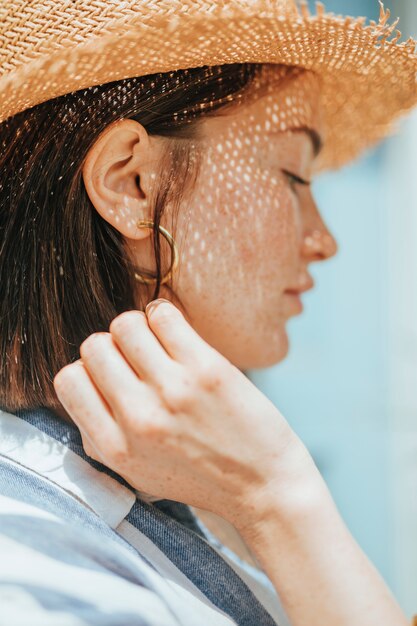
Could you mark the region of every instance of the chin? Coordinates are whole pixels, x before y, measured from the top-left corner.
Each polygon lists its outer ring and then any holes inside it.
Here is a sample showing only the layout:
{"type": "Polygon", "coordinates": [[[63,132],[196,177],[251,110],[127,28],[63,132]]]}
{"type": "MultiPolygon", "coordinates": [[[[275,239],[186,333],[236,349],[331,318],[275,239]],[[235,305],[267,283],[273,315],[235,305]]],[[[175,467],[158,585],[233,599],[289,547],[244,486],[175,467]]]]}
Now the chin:
{"type": "Polygon", "coordinates": [[[261,369],[271,367],[281,362],[287,357],[289,350],[289,342],[287,334],[284,329],[280,332],[276,333],[274,337],[269,336],[264,338],[256,337],[258,341],[250,351],[249,347],[244,355],[237,355],[237,359],[230,359],[240,370],[255,369],[261,369]]]}
{"type": "Polygon", "coordinates": [[[252,365],[251,368],[265,368],[274,366],[283,361],[287,357],[289,350],[289,343],[287,338],[285,342],[283,342],[273,350],[273,346],[268,346],[264,354],[260,355],[257,364],[252,365]]]}

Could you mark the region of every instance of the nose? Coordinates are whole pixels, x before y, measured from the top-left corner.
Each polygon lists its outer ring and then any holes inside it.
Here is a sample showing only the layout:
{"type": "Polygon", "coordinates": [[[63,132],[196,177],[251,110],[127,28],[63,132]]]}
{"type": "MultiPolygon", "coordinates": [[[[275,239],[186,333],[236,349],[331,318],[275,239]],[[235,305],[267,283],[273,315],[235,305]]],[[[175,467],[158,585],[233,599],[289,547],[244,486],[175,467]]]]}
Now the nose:
{"type": "Polygon", "coordinates": [[[324,228],[316,228],[307,230],[304,234],[302,245],[302,256],[306,258],[309,261],[326,260],[337,254],[338,246],[336,241],[327,228],[323,224],[324,228]]]}
{"type": "Polygon", "coordinates": [[[313,197],[311,196],[308,208],[304,213],[302,242],[301,247],[301,254],[308,262],[315,261],[326,260],[337,254],[338,248],[337,242],[327,227],[322,218],[313,197]]]}

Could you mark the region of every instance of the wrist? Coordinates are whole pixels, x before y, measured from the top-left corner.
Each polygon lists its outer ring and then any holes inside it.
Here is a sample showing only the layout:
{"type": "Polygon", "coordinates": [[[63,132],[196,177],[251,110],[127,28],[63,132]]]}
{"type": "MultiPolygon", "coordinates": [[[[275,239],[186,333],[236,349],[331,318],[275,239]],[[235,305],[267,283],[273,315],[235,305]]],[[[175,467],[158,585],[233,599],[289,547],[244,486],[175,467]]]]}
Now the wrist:
{"type": "Polygon", "coordinates": [[[285,452],[261,485],[252,489],[247,489],[240,499],[236,519],[231,521],[245,540],[251,542],[270,526],[278,524],[283,528],[294,529],[301,524],[308,518],[317,517],[323,514],[323,510],[330,508],[334,509],[334,505],[328,489],[310,454],[300,440],[294,434],[294,440],[288,446],[285,452]]]}

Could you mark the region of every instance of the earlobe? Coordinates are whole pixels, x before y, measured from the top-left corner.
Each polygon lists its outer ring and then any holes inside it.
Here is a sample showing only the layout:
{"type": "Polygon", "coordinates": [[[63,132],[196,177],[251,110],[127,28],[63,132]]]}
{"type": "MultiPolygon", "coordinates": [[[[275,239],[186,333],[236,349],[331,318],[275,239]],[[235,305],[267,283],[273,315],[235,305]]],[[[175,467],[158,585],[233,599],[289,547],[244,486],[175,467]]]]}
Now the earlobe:
{"type": "Polygon", "coordinates": [[[87,154],[82,171],[85,188],[90,200],[100,215],[126,237],[133,239],[142,239],[149,236],[149,231],[145,229],[137,229],[137,220],[149,218],[149,204],[150,190],[147,183],[152,178],[150,169],[154,161],[148,134],[141,124],[131,119],[123,119],[111,124],[98,138],[87,154]]]}

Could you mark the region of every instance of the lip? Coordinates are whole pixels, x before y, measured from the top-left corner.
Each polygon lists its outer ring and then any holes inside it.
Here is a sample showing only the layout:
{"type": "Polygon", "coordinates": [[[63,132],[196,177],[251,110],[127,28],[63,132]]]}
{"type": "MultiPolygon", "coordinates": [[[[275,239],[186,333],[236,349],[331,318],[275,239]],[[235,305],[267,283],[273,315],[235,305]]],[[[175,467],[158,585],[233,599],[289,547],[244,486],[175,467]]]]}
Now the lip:
{"type": "Polygon", "coordinates": [[[289,296],[294,303],[299,312],[302,312],[304,308],[301,298],[301,293],[311,290],[314,286],[314,282],[312,278],[308,276],[308,281],[304,282],[302,287],[297,287],[288,289],[284,291],[285,295],[289,296]]]}
{"type": "Polygon", "coordinates": [[[287,289],[284,293],[286,293],[292,295],[300,295],[300,294],[312,289],[314,286],[314,282],[313,280],[310,276],[308,280],[305,284],[304,282],[302,287],[295,286],[297,287],[287,289]]]}
{"type": "Polygon", "coordinates": [[[300,293],[296,292],[293,292],[287,291],[283,293],[290,298],[296,309],[300,312],[302,312],[304,307],[300,296],[300,293]]]}

